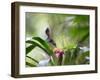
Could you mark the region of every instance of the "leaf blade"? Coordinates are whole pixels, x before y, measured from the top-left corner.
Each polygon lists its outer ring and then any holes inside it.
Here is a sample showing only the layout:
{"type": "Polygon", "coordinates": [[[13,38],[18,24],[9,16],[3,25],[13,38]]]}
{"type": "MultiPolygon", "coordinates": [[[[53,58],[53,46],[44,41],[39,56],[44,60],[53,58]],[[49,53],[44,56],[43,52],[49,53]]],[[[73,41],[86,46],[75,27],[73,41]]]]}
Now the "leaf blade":
{"type": "Polygon", "coordinates": [[[40,63],[38,61],[33,58],[29,56],[25,56],[37,63],[40,63]]]}
{"type": "Polygon", "coordinates": [[[37,46],[43,50],[47,53],[49,52],[42,46],[36,42],[34,41],[29,40],[25,42],[28,43],[29,43],[37,46]]]}
{"type": "Polygon", "coordinates": [[[26,65],[30,66],[31,67],[35,67],[37,66],[31,63],[27,62],[26,61],[26,65]]]}
{"type": "Polygon", "coordinates": [[[31,39],[38,41],[44,48],[48,50],[48,53],[49,51],[51,55],[53,52],[50,48],[50,47],[47,42],[39,37],[34,37],[31,39]]]}
{"type": "Polygon", "coordinates": [[[33,49],[37,46],[33,45],[29,45],[31,46],[26,47],[26,56],[29,52],[33,51],[31,50],[33,49]]]}

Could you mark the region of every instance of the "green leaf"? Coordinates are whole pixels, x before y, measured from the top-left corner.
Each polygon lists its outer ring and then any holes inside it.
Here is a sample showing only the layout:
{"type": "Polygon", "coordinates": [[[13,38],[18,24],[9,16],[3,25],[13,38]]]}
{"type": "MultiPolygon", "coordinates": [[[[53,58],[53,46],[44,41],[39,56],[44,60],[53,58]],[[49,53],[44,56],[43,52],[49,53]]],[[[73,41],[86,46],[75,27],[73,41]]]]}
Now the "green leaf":
{"type": "Polygon", "coordinates": [[[70,49],[66,51],[65,51],[63,63],[65,65],[74,65],[77,57],[79,54],[79,48],[77,47],[75,48],[70,49]]]}
{"type": "Polygon", "coordinates": [[[73,48],[73,51],[72,54],[73,52],[72,59],[75,59],[79,54],[79,52],[80,50],[78,46],[75,48],[73,48]]]}
{"type": "Polygon", "coordinates": [[[49,44],[44,40],[39,37],[34,37],[31,39],[38,41],[44,48],[48,50],[50,56],[51,54],[52,56],[53,52],[50,48],[49,44]]]}
{"type": "Polygon", "coordinates": [[[50,63],[52,66],[56,64],[55,63],[54,61],[50,59],[50,63]]]}
{"type": "Polygon", "coordinates": [[[27,62],[26,61],[26,65],[31,67],[35,67],[37,66],[31,63],[27,62]]]}
{"type": "Polygon", "coordinates": [[[77,55],[76,64],[86,64],[86,59],[84,58],[89,57],[89,51],[82,53],[78,56],[77,55]]]}
{"type": "Polygon", "coordinates": [[[66,65],[70,64],[71,53],[68,49],[68,51],[65,51],[63,62],[64,65],[66,65]]]}
{"type": "Polygon", "coordinates": [[[40,63],[38,61],[31,57],[27,56],[25,57],[27,57],[33,61],[37,63],[40,63]]]}
{"type": "Polygon", "coordinates": [[[50,55],[51,57],[51,54],[53,59],[50,61],[54,64],[56,64],[57,60],[56,62],[56,57],[54,56],[53,51],[50,46],[49,43],[39,37],[33,37],[32,39],[39,42],[47,51],[49,56],[50,55]]]}
{"type": "MultiPolygon", "coordinates": [[[[35,40],[32,40],[32,41],[31,40],[26,41],[26,43],[29,43],[34,45],[37,46],[42,49],[42,50],[45,51],[47,55],[48,54],[49,56],[52,56],[53,59],[51,60],[53,64],[56,64],[57,60],[56,60],[56,56],[53,54],[53,51],[49,48],[49,46],[47,42],[37,37],[35,37],[35,40]]],[[[34,39],[34,38],[33,39],[34,39]]]]}
{"type": "Polygon", "coordinates": [[[25,42],[28,43],[35,45],[36,46],[37,46],[43,50],[47,53],[49,52],[42,46],[38,43],[34,41],[29,40],[25,42]]]}
{"type": "Polygon", "coordinates": [[[27,47],[26,50],[26,56],[29,52],[33,51],[31,50],[33,49],[37,46],[33,45],[31,45],[27,47]]]}

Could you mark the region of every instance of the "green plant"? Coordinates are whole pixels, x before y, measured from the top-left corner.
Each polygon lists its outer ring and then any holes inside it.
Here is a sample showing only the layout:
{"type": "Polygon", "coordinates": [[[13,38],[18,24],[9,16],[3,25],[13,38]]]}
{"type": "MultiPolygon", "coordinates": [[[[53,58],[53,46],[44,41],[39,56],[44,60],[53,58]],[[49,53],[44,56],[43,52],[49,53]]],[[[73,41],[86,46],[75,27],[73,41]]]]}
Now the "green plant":
{"type": "Polygon", "coordinates": [[[39,37],[33,37],[32,40],[27,40],[26,43],[31,45],[26,48],[26,57],[30,58],[31,60],[37,63],[37,65],[27,62],[26,61],[26,65],[31,66],[29,67],[38,66],[39,62],[40,61],[35,60],[35,59],[28,56],[27,55],[30,51],[32,51],[35,47],[39,47],[40,48],[48,55],[50,59],[47,64],[49,64],[53,66],[56,65],[66,65],[71,64],[69,65],[79,64],[83,64],[88,63],[90,62],[86,61],[86,57],[89,57],[89,51],[81,52],[83,51],[79,48],[78,44],[75,48],[69,49],[70,50],[56,48],[52,49],[48,42],[44,40],[39,37]],[[57,55],[58,53],[58,57],[57,55]]]}

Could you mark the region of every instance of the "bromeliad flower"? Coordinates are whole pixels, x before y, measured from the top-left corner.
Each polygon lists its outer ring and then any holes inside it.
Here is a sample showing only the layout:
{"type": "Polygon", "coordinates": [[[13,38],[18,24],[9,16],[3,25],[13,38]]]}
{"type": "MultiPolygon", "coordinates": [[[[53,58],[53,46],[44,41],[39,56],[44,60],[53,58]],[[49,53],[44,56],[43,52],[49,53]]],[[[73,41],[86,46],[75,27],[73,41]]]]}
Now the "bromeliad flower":
{"type": "Polygon", "coordinates": [[[61,58],[59,57],[63,56],[64,52],[62,49],[58,48],[54,48],[53,52],[55,53],[57,58],[61,58]]]}
{"type": "Polygon", "coordinates": [[[58,48],[54,48],[53,51],[54,52],[56,56],[58,61],[57,60],[57,65],[61,65],[62,63],[64,51],[62,49],[58,48]]]}

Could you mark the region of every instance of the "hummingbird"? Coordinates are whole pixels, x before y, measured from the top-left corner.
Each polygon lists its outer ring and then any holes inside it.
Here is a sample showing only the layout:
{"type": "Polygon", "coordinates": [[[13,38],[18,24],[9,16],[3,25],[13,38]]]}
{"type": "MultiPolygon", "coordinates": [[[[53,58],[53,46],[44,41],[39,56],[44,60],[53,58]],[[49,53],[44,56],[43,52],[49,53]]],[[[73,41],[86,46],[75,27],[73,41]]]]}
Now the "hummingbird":
{"type": "Polygon", "coordinates": [[[51,38],[51,34],[49,29],[48,27],[45,31],[45,32],[47,36],[47,41],[52,44],[52,45],[56,47],[56,45],[55,41],[51,38]]]}

